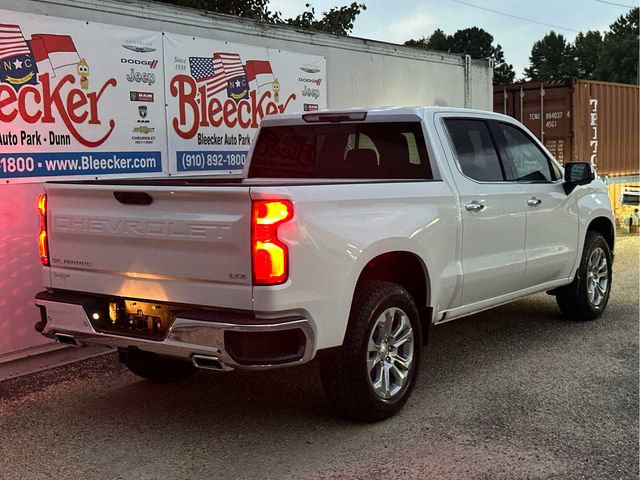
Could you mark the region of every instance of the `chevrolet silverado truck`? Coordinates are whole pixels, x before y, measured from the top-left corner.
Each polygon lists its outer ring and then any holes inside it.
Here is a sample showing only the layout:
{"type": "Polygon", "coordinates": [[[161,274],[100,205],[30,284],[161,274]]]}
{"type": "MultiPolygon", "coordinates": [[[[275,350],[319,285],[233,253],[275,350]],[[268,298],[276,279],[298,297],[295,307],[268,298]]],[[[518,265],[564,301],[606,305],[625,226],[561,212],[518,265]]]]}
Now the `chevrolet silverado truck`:
{"type": "Polygon", "coordinates": [[[473,314],[538,292],[554,294],[562,314],[574,320],[592,320],[603,314],[610,295],[615,234],[607,190],[590,163],[569,163],[563,168],[527,129],[510,117],[488,112],[438,107],[419,107],[284,114],[266,118],[257,133],[241,178],[176,178],[172,179],[50,182],[38,200],[41,224],[39,240],[45,290],[35,297],[42,316],[35,328],[47,337],[75,346],[98,344],[117,348],[125,365],[137,375],[156,382],[179,381],[201,370],[263,369],[299,365],[318,357],[323,385],[332,406],[344,416],[367,422],[389,418],[404,406],[415,384],[430,326],[473,314]]]}

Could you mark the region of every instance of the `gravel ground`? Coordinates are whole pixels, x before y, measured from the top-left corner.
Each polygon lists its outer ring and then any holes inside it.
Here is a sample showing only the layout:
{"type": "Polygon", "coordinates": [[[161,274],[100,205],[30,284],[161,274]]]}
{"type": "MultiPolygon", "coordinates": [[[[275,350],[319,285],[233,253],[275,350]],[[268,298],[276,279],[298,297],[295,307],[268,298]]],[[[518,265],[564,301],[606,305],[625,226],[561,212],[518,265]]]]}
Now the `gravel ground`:
{"type": "Polygon", "coordinates": [[[417,388],[401,415],[375,425],[356,424],[333,418],[322,391],[315,362],[299,368],[259,373],[235,372],[228,374],[201,372],[181,385],[157,386],[136,378],[110,355],[0,383],[0,479],[14,479],[364,479],[426,478],[440,479],[638,479],[639,369],[639,237],[619,236],[612,297],[605,315],[598,322],[574,323],[561,319],[553,298],[543,293],[481,314],[434,328],[417,388]]]}

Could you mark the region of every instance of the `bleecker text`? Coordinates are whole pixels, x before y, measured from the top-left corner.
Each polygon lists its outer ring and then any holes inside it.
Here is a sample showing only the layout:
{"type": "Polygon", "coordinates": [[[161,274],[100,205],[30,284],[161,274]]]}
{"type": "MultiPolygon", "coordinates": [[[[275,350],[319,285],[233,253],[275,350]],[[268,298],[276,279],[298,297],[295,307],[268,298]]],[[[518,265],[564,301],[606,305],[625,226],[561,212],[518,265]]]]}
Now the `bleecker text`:
{"type": "Polygon", "coordinates": [[[115,119],[110,119],[108,123],[109,127],[105,134],[96,140],[92,140],[85,137],[78,131],[77,126],[82,124],[97,125],[102,125],[102,121],[99,116],[98,104],[106,89],[117,85],[116,79],[110,78],[97,92],[85,93],[82,89],[72,88],[66,91],[65,86],[75,84],[76,78],[72,75],[65,75],[54,88],[51,84],[49,73],[39,74],[40,88],[35,85],[24,85],[17,93],[9,84],[0,84],[0,123],[12,123],[17,117],[29,124],[50,124],[56,122],[56,115],[60,118],[72,136],[85,147],[96,147],[104,143],[111,134],[115,126],[115,119]]]}
{"type": "Polygon", "coordinates": [[[170,81],[170,92],[171,96],[178,99],[179,116],[173,119],[173,128],[178,135],[185,139],[190,139],[196,136],[200,127],[219,127],[224,124],[227,128],[233,128],[237,125],[242,129],[257,128],[261,119],[265,116],[284,112],[291,101],[296,99],[296,94],[290,94],[284,103],[279,104],[272,100],[272,91],[266,91],[258,97],[255,90],[251,90],[249,99],[237,102],[232,99],[222,100],[215,97],[208,98],[205,85],[198,87],[193,79],[186,75],[177,75],[170,81]]]}

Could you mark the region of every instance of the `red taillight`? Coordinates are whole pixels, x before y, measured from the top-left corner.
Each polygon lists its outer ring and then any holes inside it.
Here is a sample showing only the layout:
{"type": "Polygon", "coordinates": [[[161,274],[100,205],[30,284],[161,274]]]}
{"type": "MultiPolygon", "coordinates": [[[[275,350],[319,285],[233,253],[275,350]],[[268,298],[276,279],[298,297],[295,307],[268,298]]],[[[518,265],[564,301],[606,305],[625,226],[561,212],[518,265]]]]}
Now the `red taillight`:
{"type": "Polygon", "coordinates": [[[273,285],[285,282],[288,277],[288,248],[278,237],[278,227],[292,218],[294,213],[292,203],[287,200],[262,200],[252,202],[252,249],[253,271],[253,283],[259,285],[273,285]]]}
{"type": "Polygon", "coordinates": [[[47,227],[46,217],[47,207],[47,198],[46,194],[38,195],[37,206],[40,217],[40,230],[38,238],[40,257],[42,265],[49,266],[47,227]]]}

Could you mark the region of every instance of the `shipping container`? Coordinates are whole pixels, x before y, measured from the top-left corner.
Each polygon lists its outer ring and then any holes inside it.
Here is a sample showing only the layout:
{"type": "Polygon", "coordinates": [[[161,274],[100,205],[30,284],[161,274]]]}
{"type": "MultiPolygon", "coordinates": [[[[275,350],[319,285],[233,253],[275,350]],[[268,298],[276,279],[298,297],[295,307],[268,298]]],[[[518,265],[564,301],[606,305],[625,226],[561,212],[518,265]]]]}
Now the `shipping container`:
{"type": "MultiPolygon", "coordinates": [[[[123,62],[149,51],[149,45],[127,44],[117,39],[117,32],[131,28],[172,35],[180,35],[195,42],[204,39],[223,43],[233,49],[234,45],[259,46],[303,57],[309,55],[322,56],[326,61],[326,76],[318,90],[326,89],[326,105],[331,108],[385,105],[439,105],[491,110],[492,68],[490,61],[472,59],[468,56],[429,51],[365,39],[338,36],[286,26],[262,24],[255,21],[148,1],[87,0],[80,2],[69,0],[0,0],[0,10],[10,11],[12,19],[19,15],[26,33],[71,33],[67,32],[41,32],[33,25],[47,25],[41,16],[48,17],[54,26],[58,17],[88,29],[93,26],[109,33],[105,36],[95,35],[101,52],[124,47],[123,62]]],[[[3,178],[0,190],[0,319],[0,378],[25,372],[19,367],[2,370],[5,366],[56,347],[34,331],[32,325],[40,319],[38,311],[33,305],[33,296],[41,289],[40,266],[37,246],[38,224],[35,201],[43,186],[41,178],[29,183],[15,183],[3,178]]],[[[145,77],[126,79],[114,68],[113,75],[121,86],[133,81],[140,83],[134,90],[146,90],[144,101],[153,102],[149,81],[144,84],[145,77]]],[[[300,81],[308,80],[303,72],[309,71],[308,66],[295,64],[300,81]]],[[[0,133],[6,133],[13,125],[0,124],[0,133]]],[[[9,20],[6,13],[0,23],[8,24],[20,22],[9,20]]],[[[133,112],[133,122],[148,111],[133,112]]],[[[90,41],[77,47],[91,48],[90,41]]],[[[145,70],[157,68],[152,61],[145,70]]],[[[166,65],[158,65],[159,76],[166,65]]],[[[315,93],[313,88],[298,93],[315,93]]],[[[93,71],[88,81],[94,82],[93,71]]],[[[186,48],[183,57],[191,54],[186,48]]]]}
{"type": "Polygon", "coordinates": [[[494,86],[494,111],[509,115],[521,121],[537,136],[560,163],[572,161],[590,161],[595,164],[599,175],[609,177],[632,177],[640,174],[640,146],[639,142],[640,128],[640,86],[572,79],[558,82],[531,82],[494,86]]]}

